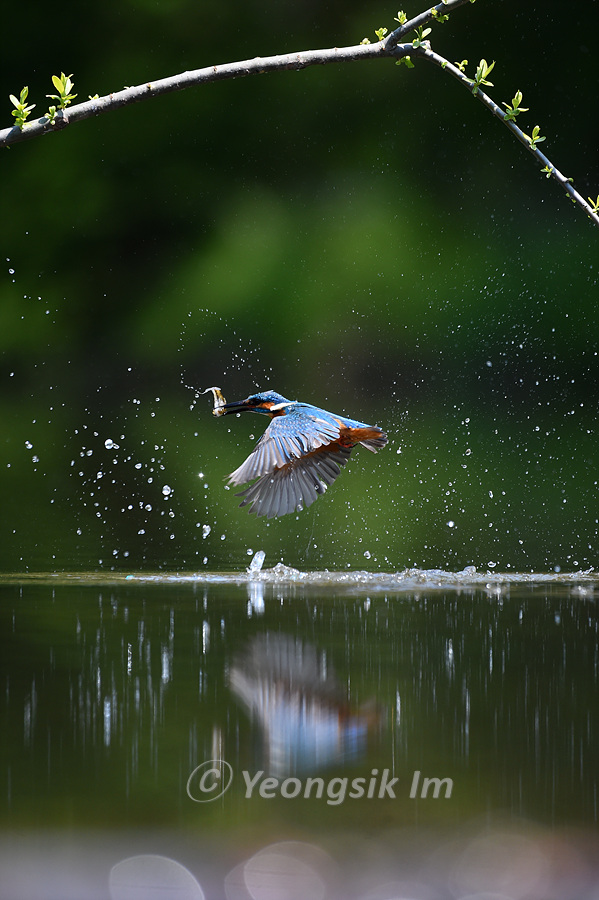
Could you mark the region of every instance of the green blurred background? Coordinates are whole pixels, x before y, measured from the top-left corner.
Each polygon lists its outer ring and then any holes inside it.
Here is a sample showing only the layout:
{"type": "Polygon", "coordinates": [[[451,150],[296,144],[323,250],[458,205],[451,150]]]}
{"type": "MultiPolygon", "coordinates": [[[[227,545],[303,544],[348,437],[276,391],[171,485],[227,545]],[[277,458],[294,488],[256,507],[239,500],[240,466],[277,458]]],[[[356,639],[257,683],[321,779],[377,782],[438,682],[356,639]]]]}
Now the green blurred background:
{"type": "MultiPolygon", "coordinates": [[[[55,135],[14,146],[2,154],[2,271],[0,281],[0,570],[243,568],[254,551],[302,568],[493,567],[528,571],[595,567],[599,542],[596,463],[598,232],[508,133],[451,78],[420,61],[412,71],[381,60],[254,77],[192,89],[84,122],[55,135]],[[215,384],[232,400],[265,387],[386,427],[391,443],[378,457],[359,451],[328,495],[302,514],[268,522],[246,515],[222,479],[245,458],[266,423],[256,417],[217,421],[194,391],[215,384]]],[[[79,99],[215,63],[319,47],[357,43],[382,25],[392,28],[395,8],[357,3],[211,2],[127,0],[43,7],[28,0],[6,12],[11,44],[3,48],[0,97],[4,97],[3,126],[11,123],[9,96],[29,84],[30,100],[43,113],[53,74],[72,73],[79,99]]],[[[573,0],[562,28],[557,29],[558,5],[478,2],[461,8],[431,34],[434,48],[452,60],[497,59],[491,93],[498,102],[524,91],[525,131],[537,123],[548,139],[542,148],[585,196],[599,193],[597,89],[593,44],[599,31],[597,4],[573,0]]]]}

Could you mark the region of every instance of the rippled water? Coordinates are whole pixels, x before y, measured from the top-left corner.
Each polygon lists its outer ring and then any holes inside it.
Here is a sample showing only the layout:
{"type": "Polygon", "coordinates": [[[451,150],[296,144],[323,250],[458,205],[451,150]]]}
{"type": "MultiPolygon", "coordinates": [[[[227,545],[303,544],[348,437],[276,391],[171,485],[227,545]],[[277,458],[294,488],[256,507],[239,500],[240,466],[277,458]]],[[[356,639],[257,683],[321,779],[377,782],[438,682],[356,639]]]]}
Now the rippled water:
{"type": "Polygon", "coordinates": [[[535,573],[497,572],[493,569],[478,571],[474,565],[457,572],[432,569],[410,568],[394,573],[353,570],[345,572],[333,571],[304,571],[280,563],[269,569],[262,569],[263,553],[259,550],[246,570],[230,572],[163,573],[142,572],[134,574],[119,572],[34,573],[30,574],[0,575],[0,583],[105,584],[135,583],[212,585],[217,584],[299,584],[309,587],[330,587],[344,589],[348,587],[403,591],[421,588],[433,589],[438,588],[480,588],[493,589],[506,586],[541,585],[563,586],[581,593],[588,591],[593,592],[599,583],[599,574],[595,569],[573,572],[535,573]]]}
{"type": "Polygon", "coordinates": [[[344,897],[374,900],[479,897],[597,897],[597,855],[599,727],[598,576],[592,572],[516,575],[489,571],[303,572],[280,565],[263,571],[259,556],[245,573],[4,575],[0,581],[2,779],[0,783],[0,897],[103,897],[174,896],[219,898],[344,897]]]}

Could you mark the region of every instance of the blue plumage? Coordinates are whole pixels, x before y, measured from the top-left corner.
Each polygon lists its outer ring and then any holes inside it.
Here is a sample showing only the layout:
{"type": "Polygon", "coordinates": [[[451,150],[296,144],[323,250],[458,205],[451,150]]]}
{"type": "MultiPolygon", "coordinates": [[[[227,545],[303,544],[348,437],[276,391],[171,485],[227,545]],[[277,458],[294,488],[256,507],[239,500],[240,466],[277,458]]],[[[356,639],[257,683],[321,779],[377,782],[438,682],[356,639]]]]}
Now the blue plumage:
{"type": "Polygon", "coordinates": [[[387,435],[378,427],[332,413],[309,404],[289,400],[272,390],[250,395],[246,400],[224,404],[219,412],[224,415],[237,412],[252,411],[268,415],[272,419],[268,427],[245,462],[229,476],[229,483],[235,485],[252,484],[239,494],[243,499],[240,507],[248,506],[250,513],[272,517],[300,511],[313,503],[339,475],[341,467],[347,463],[353,447],[360,444],[375,453],[388,443],[387,435]]]}

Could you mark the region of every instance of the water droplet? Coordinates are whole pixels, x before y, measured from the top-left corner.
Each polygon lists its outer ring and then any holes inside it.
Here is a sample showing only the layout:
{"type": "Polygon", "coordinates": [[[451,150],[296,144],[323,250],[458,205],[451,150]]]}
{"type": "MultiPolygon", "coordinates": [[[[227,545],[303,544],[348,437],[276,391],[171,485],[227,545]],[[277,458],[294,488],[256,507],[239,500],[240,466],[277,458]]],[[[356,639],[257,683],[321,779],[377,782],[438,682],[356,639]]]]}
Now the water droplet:
{"type": "Polygon", "coordinates": [[[265,558],[265,552],[261,550],[255,553],[248,569],[248,573],[254,573],[259,572],[262,568],[263,563],[265,558]]]}

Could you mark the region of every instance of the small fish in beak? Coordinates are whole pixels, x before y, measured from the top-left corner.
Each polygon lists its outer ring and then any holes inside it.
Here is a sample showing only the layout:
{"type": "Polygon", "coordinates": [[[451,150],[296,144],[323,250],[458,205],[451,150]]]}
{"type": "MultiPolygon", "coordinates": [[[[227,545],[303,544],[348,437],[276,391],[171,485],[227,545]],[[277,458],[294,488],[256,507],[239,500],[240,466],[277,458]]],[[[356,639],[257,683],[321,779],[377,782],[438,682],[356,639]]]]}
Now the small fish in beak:
{"type": "Polygon", "coordinates": [[[214,400],[214,406],[212,412],[213,415],[218,417],[224,415],[224,407],[226,403],[226,400],[219,387],[210,387],[200,393],[205,394],[212,392],[214,400]]]}

